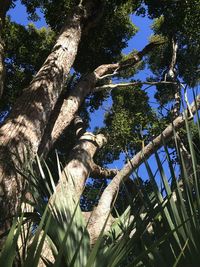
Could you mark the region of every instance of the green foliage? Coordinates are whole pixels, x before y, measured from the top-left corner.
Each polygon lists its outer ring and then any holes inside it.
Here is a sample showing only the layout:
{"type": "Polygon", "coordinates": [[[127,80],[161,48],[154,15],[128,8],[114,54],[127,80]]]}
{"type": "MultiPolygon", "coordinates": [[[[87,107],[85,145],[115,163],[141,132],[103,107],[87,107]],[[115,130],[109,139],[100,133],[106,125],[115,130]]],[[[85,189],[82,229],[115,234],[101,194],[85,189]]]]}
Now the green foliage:
{"type": "Polygon", "coordinates": [[[104,10],[104,15],[94,30],[89,31],[87,35],[83,37],[82,41],[79,48],[78,56],[75,62],[75,69],[81,73],[85,73],[93,70],[99,65],[113,62],[118,61],[121,57],[121,50],[127,46],[127,41],[138,31],[134,25],[131,21],[129,16],[130,12],[129,8],[127,8],[127,5],[123,5],[115,10],[114,12],[110,13],[109,9],[104,10]]]}
{"type": "Polygon", "coordinates": [[[108,183],[107,179],[95,179],[89,178],[87,182],[86,183],[83,193],[80,200],[80,206],[82,211],[92,211],[95,206],[97,206],[99,199],[101,195],[106,187],[108,183]]]}
{"type": "MultiPolygon", "coordinates": [[[[71,13],[79,4],[86,5],[88,1],[86,0],[81,1],[79,0],[64,0],[57,2],[59,1],[53,0],[21,0],[22,4],[24,4],[26,7],[31,19],[38,19],[37,10],[37,8],[40,8],[43,12],[45,16],[47,22],[51,27],[53,29],[57,31],[59,31],[63,25],[66,21],[67,18],[71,13]],[[59,13],[59,16],[54,15],[59,13]]],[[[104,10],[107,14],[110,13],[110,14],[119,7],[124,6],[129,10],[129,14],[135,8],[136,8],[140,1],[126,0],[128,1],[116,0],[108,0],[104,1],[93,1],[94,7],[97,11],[98,8],[103,6],[104,10]]],[[[94,12],[93,16],[95,16],[95,9],[94,12]]]]}
{"type": "Polygon", "coordinates": [[[111,108],[109,112],[105,115],[105,129],[101,129],[108,137],[109,142],[104,151],[99,153],[106,153],[101,157],[104,158],[104,163],[109,163],[118,158],[122,150],[123,151],[128,151],[132,156],[135,152],[139,151],[148,140],[149,131],[148,131],[153,122],[155,118],[153,113],[148,103],[148,96],[141,88],[136,86],[137,87],[129,87],[122,89],[114,89],[111,94],[113,103],[111,108]]]}
{"type": "MultiPolygon", "coordinates": [[[[117,60],[120,56],[121,50],[127,46],[127,41],[137,32],[129,17],[130,13],[136,9],[138,3],[134,1],[118,1],[102,1],[96,2],[92,17],[88,19],[96,27],[83,35],[78,54],[75,63],[75,68],[78,72],[85,73],[104,63],[109,63],[117,60]],[[101,18],[97,25],[95,23],[96,14],[99,8],[103,8],[103,13],[101,18]]],[[[69,15],[79,3],[79,1],[59,1],[39,0],[32,1],[24,0],[22,1],[27,7],[28,12],[34,17],[36,13],[36,8],[41,8],[43,12],[48,25],[54,30],[58,32],[66,22],[69,15]],[[59,16],[55,15],[59,13],[59,16]]],[[[83,6],[86,1],[83,1],[83,6]]]]}
{"type": "Polygon", "coordinates": [[[1,107],[9,106],[13,104],[18,96],[21,95],[23,89],[28,86],[32,78],[36,73],[39,69],[48,55],[50,51],[55,40],[55,34],[50,29],[46,28],[36,29],[33,24],[29,24],[27,28],[23,26],[10,21],[11,20],[7,19],[4,31],[4,38],[6,46],[5,65],[6,69],[6,73],[5,88],[3,97],[1,101],[1,107]]]}
{"type": "Polygon", "coordinates": [[[155,19],[153,27],[154,33],[163,36],[167,39],[165,45],[152,54],[149,62],[152,67],[153,71],[157,70],[157,71],[165,69],[169,67],[169,62],[171,58],[172,47],[171,42],[171,37],[175,38],[178,44],[177,64],[176,65],[178,76],[184,80],[187,84],[193,87],[198,83],[199,79],[199,74],[198,70],[199,66],[199,58],[198,53],[200,42],[199,33],[198,35],[199,24],[200,0],[184,1],[175,1],[171,0],[161,1],[150,1],[146,0],[148,1],[144,1],[148,8],[148,13],[151,18],[155,19]]]}

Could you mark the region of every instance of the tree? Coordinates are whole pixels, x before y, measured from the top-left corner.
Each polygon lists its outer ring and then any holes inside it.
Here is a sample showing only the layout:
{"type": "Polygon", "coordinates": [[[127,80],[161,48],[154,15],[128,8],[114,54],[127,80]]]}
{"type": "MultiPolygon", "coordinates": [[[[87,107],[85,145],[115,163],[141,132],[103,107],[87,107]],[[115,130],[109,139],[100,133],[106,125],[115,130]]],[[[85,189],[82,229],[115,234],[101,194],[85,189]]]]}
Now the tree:
{"type": "MultiPolygon", "coordinates": [[[[0,207],[2,211],[1,230],[3,232],[10,227],[10,223],[13,216],[20,211],[21,203],[27,198],[25,181],[22,174],[23,165],[28,162],[32,162],[37,154],[41,157],[47,158],[48,154],[56,148],[56,142],[64,137],[69,139],[67,146],[67,160],[63,159],[64,166],[63,171],[70,179],[66,180],[63,174],[57,184],[56,192],[62,191],[62,186],[70,189],[71,194],[77,202],[83,193],[86,180],[89,176],[96,177],[112,178],[111,182],[104,189],[92,213],[87,227],[90,234],[91,244],[94,244],[101,232],[102,227],[108,218],[107,231],[112,223],[113,218],[109,217],[113,202],[120,186],[131,174],[136,168],[163,145],[163,137],[165,142],[172,138],[174,129],[179,129],[185,124],[185,117],[179,112],[173,119],[173,124],[166,120],[169,125],[153,111],[148,102],[148,97],[142,88],[142,84],[157,85],[173,89],[180,85],[179,81],[175,79],[170,80],[155,78],[145,81],[135,81],[133,77],[136,71],[144,67],[141,63],[149,54],[147,62],[156,74],[163,75],[163,69],[172,70],[178,65],[178,77],[192,87],[198,83],[198,75],[193,75],[192,82],[188,78],[188,70],[183,67],[189,56],[195,57],[199,44],[198,35],[188,27],[180,27],[193,16],[193,11],[198,1],[191,1],[195,6],[184,0],[185,11],[177,26],[172,25],[180,14],[175,12],[176,8],[171,0],[162,5],[146,1],[149,16],[158,19],[157,23],[154,27],[156,35],[152,38],[151,42],[139,51],[134,51],[127,56],[122,55],[121,51],[137,30],[128,17],[137,10],[138,14],[144,14],[143,1],[59,1],[33,1],[23,0],[31,17],[36,18],[36,8],[42,8],[46,19],[51,28],[46,30],[38,30],[30,25],[28,29],[6,20],[2,34],[7,45],[6,53],[2,50],[1,63],[6,54],[5,65],[7,69],[5,81],[7,81],[2,99],[2,109],[9,105],[13,109],[0,129],[0,150],[1,202],[0,207]],[[98,109],[104,99],[110,95],[112,96],[113,106],[106,116],[104,129],[97,129],[95,133],[89,133],[85,131],[88,115],[88,105],[91,110],[98,109]],[[118,158],[122,150],[135,156],[120,170],[109,170],[93,162],[106,164],[118,158]],[[177,59],[174,60],[174,48],[171,49],[172,40],[178,43],[177,59]],[[128,83],[112,84],[114,76],[119,79],[128,79],[128,83]],[[17,40],[17,49],[13,45],[9,38],[17,40]],[[23,92],[18,88],[22,85],[27,87],[23,92]],[[161,53],[163,61],[158,62],[158,57],[161,53]],[[169,46],[171,50],[169,55],[165,54],[169,46]],[[108,147],[100,150],[108,141],[108,147]],[[39,70],[42,59],[46,59],[39,70]],[[95,154],[99,150],[99,155],[96,160],[95,154]],[[69,74],[72,67],[75,74],[69,74]],[[15,95],[12,100],[9,93],[15,95]],[[8,35],[7,29],[12,30],[8,35]],[[152,138],[152,133],[157,136],[152,138]],[[45,58],[49,50],[49,55],[45,58]],[[170,65],[172,61],[176,62],[170,65]]],[[[197,96],[196,101],[189,107],[190,115],[196,113],[200,106],[200,96],[197,96]]],[[[189,66],[198,73],[198,60],[189,66]]],[[[175,100],[169,94],[167,101],[175,100]]],[[[3,84],[4,79],[2,74],[0,80],[3,84]]],[[[182,5],[182,1],[176,1],[178,5],[182,5]]]]}

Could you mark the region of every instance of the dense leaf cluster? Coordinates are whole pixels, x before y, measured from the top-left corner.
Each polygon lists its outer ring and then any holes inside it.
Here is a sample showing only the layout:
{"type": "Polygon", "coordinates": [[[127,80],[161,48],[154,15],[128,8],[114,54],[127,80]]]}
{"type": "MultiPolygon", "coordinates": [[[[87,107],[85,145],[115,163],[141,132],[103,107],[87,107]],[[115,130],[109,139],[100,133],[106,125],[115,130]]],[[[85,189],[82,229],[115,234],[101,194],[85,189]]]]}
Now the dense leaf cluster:
{"type": "Polygon", "coordinates": [[[198,71],[200,62],[199,53],[200,37],[199,32],[200,22],[199,18],[200,8],[200,0],[184,1],[176,1],[170,0],[162,1],[158,1],[144,1],[148,8],[148,13],[151,18],[155,19],[153,27],[154,33],[161,36],[165,36],[167,42],[159,50],[152,54],[150,58],[150,66],[153,66],[152,70],[160,73],[159,77],[161,78],[162,71],[169,67],[169,62],[171,58],[172,48],[171,41],[173,37],[178,44],[177,61],[176,65],[178,76],[182,79],[188,84],[193,87],[199,82],[199,73],[198,71]]]}
{"type": "Polygon", "coordinates": [[[121,151],[127,151],[133,154],[141,149],[143,145],[143,141],[145,143],[147,142],[144,140],[148,138],[148,128],[152,122],[153,116],[151,108],[148,102],[148,97],[146,93],[139,87],[128,87],[124,89],[113,90],[112,94],[112,98],[113,104],[111,109],[106,115],[105,121],[107,133],[109,137],[110,143],[110,151],[120,154],[121,151]]]}

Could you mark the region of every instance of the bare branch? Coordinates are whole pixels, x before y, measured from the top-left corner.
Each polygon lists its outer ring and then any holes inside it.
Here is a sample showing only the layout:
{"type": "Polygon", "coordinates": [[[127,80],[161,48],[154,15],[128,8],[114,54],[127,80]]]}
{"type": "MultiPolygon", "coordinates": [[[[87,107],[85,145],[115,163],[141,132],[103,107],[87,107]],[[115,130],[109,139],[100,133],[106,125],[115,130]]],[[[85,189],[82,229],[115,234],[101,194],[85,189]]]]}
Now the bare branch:
{"type": "Polygon", "coordinates": [[[172,117],[173,119],[177,118],[180,114],[181,102],[181,94],[180,90],[181,88],[179,84],[178,83],[175,89],[175,92],[174,97],[175,103],[172,108],[171,111],[172,117]]]}
{"type": "Polygon", "coordinates": [[[153,50],[153,49],[162,44],[164,43],[162,42],[152,42],[150,43],[143,48],[144,49],[135,54],[131,57],[121,62],[120,62],[119,66],[119,70],[123,70],[133,66],[137,63],[141,61],[143,57],[153,50]]]}
{"type": "Polygon", "coordinates": [[[111,84],[107,84],[102,86],[96,87],[94,88],[92,92],[94,93],[99,92],[105,90],[111,90],[116,88],[118,89],[125,88],[129,86],[147,85],[151,85],[154,86],[152,85],[167,84],[171,85],[174,84],[178,84],[175,82],[162,81],[158,82],[135,82],[125,83],[111,84]]]}
{"type": "Polygon", "coordinates": [[[112,72],[114,73],[107,74],[100,77],[99,76],[99,80],[100,80],[111,77],[115,76],[116,75],[120,73],[118,72],[119,68],[116,69],[112,72]]]}
{"type": "MultiPolygon", "coordinates": [[[[154,140],[144,147],[144,149],[136,154],[117,174],[106,188],[103,193],[99,201],[98,205],[94,211],[93,214],[92,222],[94,222],[96,217],[101,218],[102,222],[101,223],[105,222],[105,220],[109,213],[111,208],[112,202],[119,189],[120,184],[128,177],[130,176],[133,171],[137,168],[146,160],[156,151],[163,146],[163,140],[168,141],[173,135],[174,129],[177,130],[183,126],[185,122],[185,112],[179,116],[167,127],[165,129],[161,134],[157,136],[154,140]]],[[[191,107],[191,111],[194,115],[200,108],[200,95],[198,95],[195,102],[192,103],[191,107]]]]}

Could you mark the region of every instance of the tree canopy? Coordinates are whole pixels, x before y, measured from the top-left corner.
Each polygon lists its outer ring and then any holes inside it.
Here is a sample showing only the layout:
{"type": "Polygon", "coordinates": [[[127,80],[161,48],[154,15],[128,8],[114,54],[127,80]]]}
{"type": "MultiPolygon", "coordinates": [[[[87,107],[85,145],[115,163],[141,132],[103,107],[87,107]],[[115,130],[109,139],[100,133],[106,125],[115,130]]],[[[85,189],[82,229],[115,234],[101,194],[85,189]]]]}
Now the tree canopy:
{"type": "MultiPolygon", "coordinates": [[[[155,193],[155,184],[138,174],[137,169],[143,162],[152,177],[147,161],[152,154],[156,153],[154,163],[162,169],[158,156],[162,148],[171,154],[171,169],[178,164],[177,182],[185,170],[192,177],[191,168],[194,164],[190,142],[195,142],[194,151],[198,152],[199,136],[199,123],[198,110],[200,106],[198,91],[200,58],[199,53],[200,44],[199,25],[200,0],[166,0],[162,1],[134,0],[93,1],[89,0],[74,1],[68,0],[21,0],[20,3],[25,6],[31,23],[25,26],[12,21],[12,16],[7,15],[8,10],[15,9],[16,1],[3,0],[0,9],[0,116],[2,123],[0,127],[0,206],[2,213],[0,232],[4,233],[10,229],[13,217],[22,213],[22,203],[39,203],[38,199],[47,200],[53,206],[51,190],[55,190],[59,196],[62,187],[66,189],[73,201],[80,203],[80,208],[86,219],[89,212],[92,219],[88,221],[87,228],[92,246],[101,234],[101,228],[104,224],[106,232],[119,215],[124,214],[132,201],[131,214],[140,213],[145,206],[144,195],[151,202],[155,193]],[[134,23],[134,16],[146,17],[151,21],[153,34],[149,38],[149,42],[138,51],[130,41],[140,29],[134,23]],[[92,133],[94,114],[100,109],[104,118],[103,125],[98,125],[92,133]],[[39,193],[31,192],[30,185],[34,176],[42,177],[39,193]],[[47,26],[38,29],[34,24],[42,14],[47,26]],[[115,165],[120,158],[124,165],[120,171],[115,165]],[[124,50],[131,43],[130,54],[124,54],[124,50]],[[189,100],[192,95],[196,100],[192,105],[189,100]],[[188,131],[190,127],[191,139],[188,144],[188,131]],[[186,163],[182,169],[182,158],[186,163]],[[62,168],[57,170],[58,161],[62,168]],[[112,205],[116,201],[115,209],[112,205]],[[107,108],[103,110],[106,102],[107,108]]],[[[176,178],[169,186],[173,190],[176,178]]],[[[56,194],[54,204],[59,206],[56,194]]]]}

